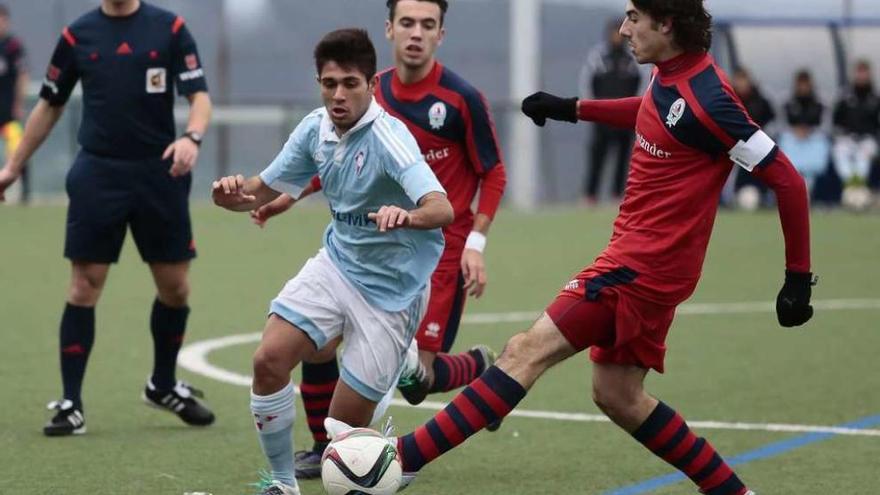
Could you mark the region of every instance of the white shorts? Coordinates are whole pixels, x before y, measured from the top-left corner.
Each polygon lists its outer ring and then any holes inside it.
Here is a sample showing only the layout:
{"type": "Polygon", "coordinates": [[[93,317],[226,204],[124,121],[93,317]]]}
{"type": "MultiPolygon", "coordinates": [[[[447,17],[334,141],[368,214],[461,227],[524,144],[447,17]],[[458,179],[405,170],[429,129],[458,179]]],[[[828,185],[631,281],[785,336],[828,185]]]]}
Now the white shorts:
{"type": "Polygon", "coordinates": [[[322,248],[315,257],[309,259],[297,275],[286,284],[270,305],[270,314],[275,314],[305,332],[319,350],[336,337],[342,336],[344,343],[342,352],[340,377],[345,383],[367,399],[377,402],[395,386],[407,352],[426,310],[429,293],[429,288],[406,309],[398,312],[389,312],[370,305],[361,294],[340,272],[322,248]]]}

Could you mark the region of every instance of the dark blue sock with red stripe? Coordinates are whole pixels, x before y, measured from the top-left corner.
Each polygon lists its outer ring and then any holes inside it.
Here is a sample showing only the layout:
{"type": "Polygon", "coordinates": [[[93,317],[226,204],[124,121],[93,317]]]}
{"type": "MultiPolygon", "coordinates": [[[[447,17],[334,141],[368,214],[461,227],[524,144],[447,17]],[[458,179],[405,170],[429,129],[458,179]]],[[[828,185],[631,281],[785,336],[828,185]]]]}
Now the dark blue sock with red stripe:
{"type": "Polygon", "coordinates": [[[720,456],[708,441],[693,434],[683,418],[663,402],[659,402],[656,408],[640,427],[631,435],[656,455],[686,474],[706,495],[744,495],[748,489],[720,456]]]}
{"type": "Polygon", "coordinates": [[[176,384],[176,363],[178,354],[184,339],[189,310],[189,306],[177,307],[168,306],[156,299],[153,305],[151,313],[150,324],[154,347],[154,366],[151,381],[156,390],[168,391],[174,388],[176,384]]]}
{"type": "Polygon", "coordinates": [[[527,391],[515,380],[498,367],[492,366],[454,398],[448,405],[425,424],[419,427],[412,433],[398,438],[398,449],[405,472],[415,472],[444,453],[455,447],[487,425],[498,421],[510,413],[525,396],[527,391]]]}
{"type": "Polygon", "coordinates": [[[437,354],[433,363],[434,381],[430,393],[451,391],[470,383],[482,374],[486,365],[481,354],[474,350],[458,354],[437,354]]]}
{"type": "Polygon", "coordinates": [[[330,440],[324,427],[324,420],[328,417],[329,407],[339,376],[337,360],[335,358],[325,363],[302,363],[302,381],[299,385],[309,428],[316,444],[325,444],[330,440]]]}
{"type": "Polygon", "coordinates": [[[82,410],[81,389],[88,358],[94,341],[95,327],[95,308],[77,306],[67,303],[63,312],[60,327],[60,354],[61,370],[64,393],[64,398],[73,402],[75,407],[82,410]]]}

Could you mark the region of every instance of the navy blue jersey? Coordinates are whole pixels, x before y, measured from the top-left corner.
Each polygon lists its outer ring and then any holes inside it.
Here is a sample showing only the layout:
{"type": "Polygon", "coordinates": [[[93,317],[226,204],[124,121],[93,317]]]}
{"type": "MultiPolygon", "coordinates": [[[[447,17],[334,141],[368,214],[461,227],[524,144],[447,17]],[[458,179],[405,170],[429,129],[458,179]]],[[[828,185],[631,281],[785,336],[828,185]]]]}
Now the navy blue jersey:
{"type": "Polygon", "coordinates": [[[22,44],[15,36],[8,36],[0,41],[0,125],[6,124],[14,119],[13,112],[13,104],[15,99],[16,89],[16,85],[19,75],[26,70],[25,65],[25,52],[22,44]]]}
{"type": "Polygon", "coordinates": [[[98,155],[122,158],[143,158],[159,156],[176,137],[173,113],[174,87],[181,96],[208,90],[195,43],[182,18],[166,10],[141,2],[139,9],[133,14],[123,17],[109,17],[98,8],[82,16],[64,30],[53,54],[40,95],[52,106],[65,105],[78,80],[82,80],[83,112],[78,137],[79,143],[85,150],[98,155]]]}

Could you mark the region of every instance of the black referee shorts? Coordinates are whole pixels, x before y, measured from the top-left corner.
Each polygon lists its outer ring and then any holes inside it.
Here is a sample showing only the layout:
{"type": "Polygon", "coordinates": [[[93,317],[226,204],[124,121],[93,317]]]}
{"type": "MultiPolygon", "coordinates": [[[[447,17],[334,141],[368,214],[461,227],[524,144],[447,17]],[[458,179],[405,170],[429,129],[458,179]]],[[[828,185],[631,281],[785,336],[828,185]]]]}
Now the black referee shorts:
{"type": "Polygon", "coordinates": [[[66,188],[69,199],[64,254],[69,260],[102,263],[117,263],[128,225],[144,262],[178,262],[190,260],[196,256],[188,204],[192,175],[174,178],[169,175],[171,160],[151,159],[122,159],[99,156],[82,150],[77,156],[67,175],[66,188]]]}

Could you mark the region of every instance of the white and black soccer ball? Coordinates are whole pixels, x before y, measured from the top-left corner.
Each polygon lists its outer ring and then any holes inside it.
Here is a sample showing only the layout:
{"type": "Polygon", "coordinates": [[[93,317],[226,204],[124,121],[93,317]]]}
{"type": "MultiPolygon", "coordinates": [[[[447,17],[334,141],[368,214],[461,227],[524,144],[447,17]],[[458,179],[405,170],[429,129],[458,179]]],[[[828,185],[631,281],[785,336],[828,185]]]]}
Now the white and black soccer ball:
{"type": "Polygon", "coordinates": [[[752,212],[756,211],[761,205],[762,199],[760,190],[755,186],[751,185],[747,185],[740,188],[736,195],[737,205],[742,211],[752,212]]]}
{"type": "Polygon", "coordinates": [[[365,428],[355,428],[337,436],[326,448],[322,457],[321,466],[323,486],[330,495],[390,495],[398,492],[402,479],[402,468],[397,450],[381,433],[365,428]]]}
{"type": "Polygon", "coordinates": [[[853,211],[864,211],[871,205],[872,197],[871,191],[866,186],[857,185],[846,187],[843,191],[841,202],[844,207],[853,211]]]}

